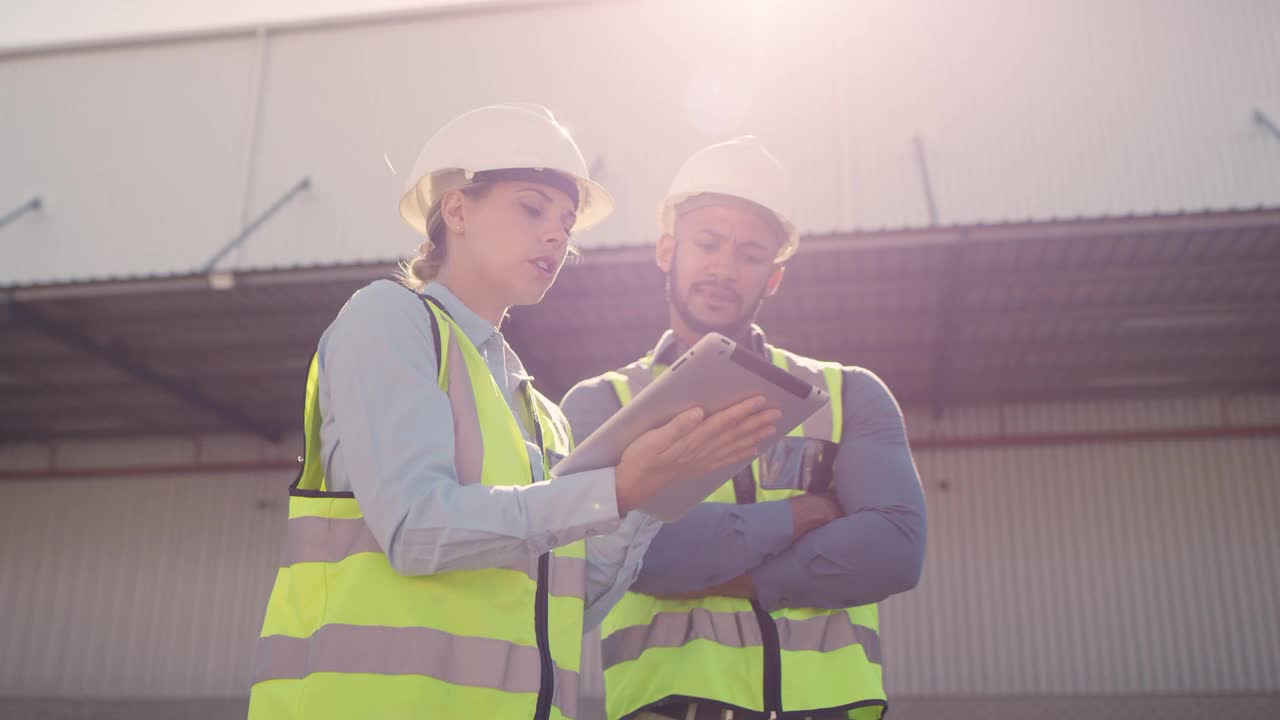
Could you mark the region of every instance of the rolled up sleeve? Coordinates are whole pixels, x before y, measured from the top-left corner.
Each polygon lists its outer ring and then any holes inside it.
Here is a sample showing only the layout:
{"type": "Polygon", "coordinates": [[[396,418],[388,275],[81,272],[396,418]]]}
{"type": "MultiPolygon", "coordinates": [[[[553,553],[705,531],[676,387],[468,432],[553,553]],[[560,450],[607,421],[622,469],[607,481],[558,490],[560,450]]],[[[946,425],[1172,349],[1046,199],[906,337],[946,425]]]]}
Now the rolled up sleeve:
{"type": "MultiPolygon", "coordinates": [[[[660,521],[637,510],[626,516],[616,531],[587,538],[586,546],[587,568],[587,605],[584,621],[585,629],[597,626],[636,580],[644,566],[651,541],[663,526],[660,521]]],[[[583,440],[621,407],[611,386],[600,377],[579,384],[569,391],[561,402],[561,408],[570,422],[575,439],[583,440]]]]}

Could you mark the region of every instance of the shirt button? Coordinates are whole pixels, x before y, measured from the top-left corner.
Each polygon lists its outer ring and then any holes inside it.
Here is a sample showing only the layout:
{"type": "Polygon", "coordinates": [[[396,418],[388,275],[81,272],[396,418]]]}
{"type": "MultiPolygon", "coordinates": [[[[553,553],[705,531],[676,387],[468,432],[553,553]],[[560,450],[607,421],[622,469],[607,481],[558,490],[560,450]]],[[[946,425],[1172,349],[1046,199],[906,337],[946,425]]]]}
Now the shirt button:
{"type": "Polygon", "coordinates": [[[594,503],[593,506],[592,506],[594,510],[599,511],[603,508],[602,507],[600,503],[594,503]]]}

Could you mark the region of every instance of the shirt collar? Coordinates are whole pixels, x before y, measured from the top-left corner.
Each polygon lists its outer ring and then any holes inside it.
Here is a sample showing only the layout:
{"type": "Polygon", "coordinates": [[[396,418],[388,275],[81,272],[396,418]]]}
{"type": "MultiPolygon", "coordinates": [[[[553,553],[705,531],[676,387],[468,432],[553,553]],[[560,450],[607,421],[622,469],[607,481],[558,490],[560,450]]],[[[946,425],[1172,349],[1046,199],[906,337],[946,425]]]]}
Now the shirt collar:
{"type": "Polygon", "coordinates": [[[421,290],[421,294],[438,301],[442,308],[446,311],[475,347],[480,347],[498,332],[496,327],[467,307],[454,293],[441,283],[434,281],[429,283],[421,290]]]}
{"type": "MultiPolygon", "coordinates": [[[[688,348],[680,341],[672,330],[668,329],[661,337],[655,346],[650,355],[654,363],[668,366],[679,358],[688,348]]],[[[758,354],[765,355],[766,345],[766,337],[764,332],[758,325],[752,324],[750,327],[747,347],[758,354]]]]}
{"type": "MultiPolygon", "coordinates": [[[[531,383],[534,378],[528,374],[519,357],[504,339],[503,345],[509,382],[509,389],[514,392],[520,385],[527,382],[531,383]]],[[[501,333],[496,334],[501,338],[501,333]]]]}
{"type": "Polygon", "coordinates": [[[534,379],[527,372],[520,359],[497,328],[470,309],[454,293],[441,283],[434,281],[429,283],[421,290],[421,294],[435,299],[450,316],[477,349],[490,342],[495,342],[502,347],[504,355],[509,387],[513,391],[522,383],[534,379]]]}

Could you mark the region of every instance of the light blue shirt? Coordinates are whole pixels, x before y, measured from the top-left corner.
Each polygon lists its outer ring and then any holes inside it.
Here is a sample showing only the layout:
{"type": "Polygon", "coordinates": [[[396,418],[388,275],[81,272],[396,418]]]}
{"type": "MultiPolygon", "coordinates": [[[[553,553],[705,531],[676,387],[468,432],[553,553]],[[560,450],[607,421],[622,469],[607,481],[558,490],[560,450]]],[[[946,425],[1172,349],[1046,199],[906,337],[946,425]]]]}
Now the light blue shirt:
{"type": "MultiPolygon", "coordinates": [[[[452,570],[528,566],[529,561],[559,546],[586,539],[587,571],[585,627],[595,627],[637,577],[644,554],[660,523],[637,512],[619,519],[613,468],[561,476],[549,481],[544,478],[542,451],[523,422],[517,421],[523,432],[534,481],[531,485],[490,486],[460,483],[455,468],[452,410],[447,395],[437,385],[438,365],[428,311],[421,296],[391,281],[377,281],[355,293],[323,335],[318,348],[321,451],[329,490],[354,492],[368,526],[397,571],[406,575],[429,575],[452,570]]],[[[517,419],[518,387],[531,379],[499,330],[471,310],[441,283],[432,283],[422,291],[438,300],[480,352],[517,419]]]]}

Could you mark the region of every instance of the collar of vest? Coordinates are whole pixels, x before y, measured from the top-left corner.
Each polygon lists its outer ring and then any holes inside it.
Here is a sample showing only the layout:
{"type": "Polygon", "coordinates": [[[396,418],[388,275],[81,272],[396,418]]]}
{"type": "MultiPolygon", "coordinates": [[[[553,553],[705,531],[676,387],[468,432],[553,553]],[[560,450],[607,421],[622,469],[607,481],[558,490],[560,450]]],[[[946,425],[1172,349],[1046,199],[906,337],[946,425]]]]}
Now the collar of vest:
{"type": "Polygon", "coordinates": [[[419,292],[420,297],[432,303],[453,321],[476,348],[481,348],[491,339],[496,337],[501,343],[508,374],[508,389],[512,392],[521,392],[521,386],[534,380],[500,331],[471,310],[445,286],[437,282],[431,282],[419,292]]]}
{"type": "MultiPolygon", "coordinates": [[[[672,330],[668,329],[661,337],[649,356],[655,364],[668,366],[688,350],[677,337],[672,330]]],[[[767,339],[763,330],[757,324],[752,324],[749,329],[749,334],[747,345],[753,352],[767,358],[767,339]]]]}
{"type": "Polygon", "coordinates": [[[448,288],[436,280],[422,288],[419,294],[434,301],[460,328],[475,347],[479,348],[491,337],[498,332],[497,328],[469,308],[448,288]]]}

